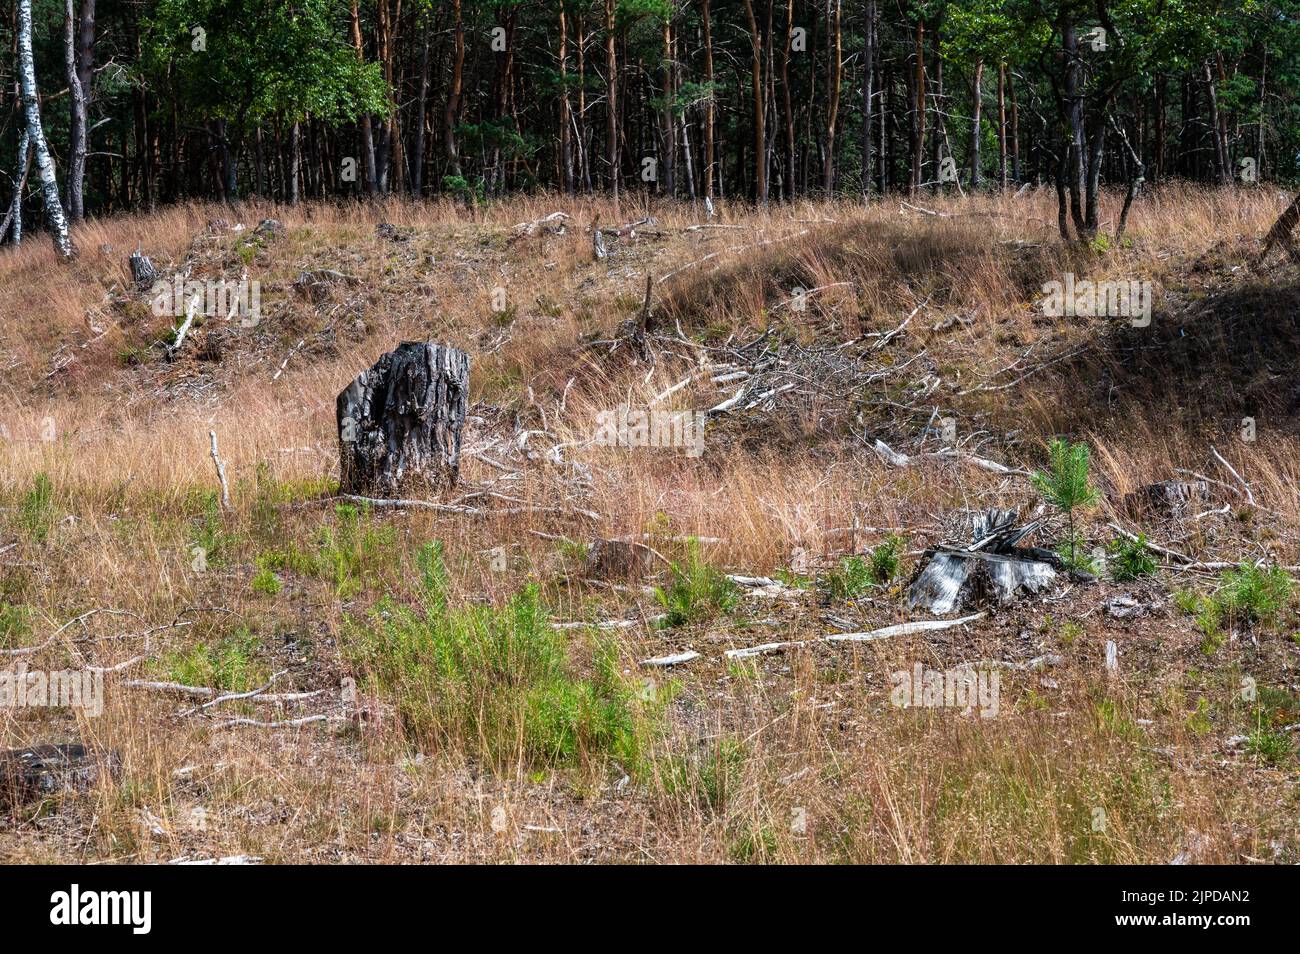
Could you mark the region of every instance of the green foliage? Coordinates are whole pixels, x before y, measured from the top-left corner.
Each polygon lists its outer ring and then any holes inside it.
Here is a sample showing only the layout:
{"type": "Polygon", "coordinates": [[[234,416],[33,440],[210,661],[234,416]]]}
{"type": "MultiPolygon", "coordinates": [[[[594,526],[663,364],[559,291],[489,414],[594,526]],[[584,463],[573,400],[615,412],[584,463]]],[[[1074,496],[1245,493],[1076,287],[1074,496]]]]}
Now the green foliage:
{"type": "Polygon", "coordinates": [[[855,555],[842,559],[839,567],[830,571],[827,575],[827,585],[833,597],[841,600],[854,598],[874,586],[875,582],[869,563],[860,556],[855,555]]]}
{"type": "Polygon", "coordinates": [[[1049,445],[1049,469],[1036,472],[1031,476],[1031,482],[1045,500],[1066,513],[1068,522],[1068,550],[1067,565],[1078,567],[1078,548],[1081,541],[1075,532],[1074,514],[1077,509],[1090,507],[1099,499],[1099,493],[1090,481],[1090,449],[1086,443],[1073,444],[1065,439],[1055,439],[1049,445]]]}
{"type": "Polygon", "coordinates": [[[270,569],[262,568],[257,571],[252,579],[251,586],[254,592],[264,595],[276,595],[282,590],[282,583],[278,576],[270,569]]]}
{"type": "Polygon", "coordinates": [[[1157,566],[1149,548],[1145,534],[1139,533],[1136,540],[1126,537],[1117,537],[1109,546],[1109,562],[1113,578],[1120,583],[1151,575],[1156,572],[1157,566]]]}
{"type": "Polygon", "coordinates": [[[369,573],[373,573],[376,567],[395,559],[396,530],[392,526],[374,524],[368,507],[364,512],[352,505],[340,504],[335,508],[336,524],[323,526],[318,535],[317,543],[318,549],[314,560],[303,561],[301,565],[310,568],[313,574],[329,580],[340,599],[350,598],[360,592],[369,573]]]}
{"type": "Polygon", "coordinates": [[[40,543],[45,541],[53,529],[56,519],[56,512],[53,501],[53,485],[47,474],[41,473],[34,478],[32,489],[23,495],[19,503],[18,518],[18,526],[35,542],[40,543]]]}
{"type": "Polygon", "coordinates": [[[24,640],[31,632],[32,611],[27,606],[11,604],[7,601],[0,601],[0,647],[7,648],[14,648],[21,645],[24,640]]]}
{"type": "Polygon", "coordinates": [[[247,627],[243,627],[214,646],[202,641],[188,650],[168,652],[161,661],[161,669],[169,680],[186,685],[207,687],[223,691],[240,692],[255,688],[266,681],[265,671],[256,664],[253,658],[259,643],[258,639],[247,627]]]}
{"type": "Polygon", "coordinates": [[[442,180],[444,190],[453,196],[465,202],[484,203],[486,195],[486,183],[481,177],[471,181],[463,176],[455,175],[445,175],[442,180]]]}
{"type": "Polygon", "coordinates": [[[554,628],[541,605],[538,587],[530,584],[501,607],[451,605],[448,574],[440,544],[429,544],[418,554],[419,604],[410,608],[385,597],[366,620],[346,621],[343,654],[376,691],[393,701],[407,735],[423,744],[467,749],[470,754],[502,764],[521,760],[531,766],[569,765],[614,758],[629,772],[639,768],[662,701],[639,693],[622,675],[616,643],[599,641],[593,648],[589,676],[574,675],[566,634],[554,628]]]}
{"type": "Polygon", "coordinates": [[[1102,570],[1099,563],[1088,550],[1086,538],[1080,533],[1067,531],[1065,537],[1058,541],[1053,549],[1066,567],[1072,570],[1098,575],[1102,570]]]}
{"type": "Polygon", "coordinates": [[[1294,752],[1294,744],[1289,734],[1284,731],[1276,731],[1262,727],[1258,727],[1247,736],[1244,748],[1247,753],[1254,756],[1260,761],[1270,765],[1278,765],[1290,759],[1294,752]]]}
{"type": "Polygon", "coordinates": [[[664,760],[663,784],[668,794],[697,802],[713,812],[722,811],[739,786],[743,767],[749,751],[744,742],[728,734],[716,740],[716,744],[705,752],[690,756],[673,755],[664,760]]]}
{"type": "Polygon", "coordinates": [[[827,574],[827,584],[832,596],[838,599],[852,599],[873,587],[886,585],[894,580],[899,570],[903,539],[896,535],[890,535],[865,558],[855,555],[842,559],[840,566],[827,574]]]}
{"type": "Polygon", "coordinates": [[[1202,697],[1197,700],[1196,709],[1187,717],[1186,722],[1187,729],[1195,735],[1200,736],[1205,736],[1212,730],[1213,724],[1210,718],[1210,707],[1206,698],[1202,697]]]}
{"type": "Polygon", "coordinates": [[[142,25],[140,71],[156,90],[169,92],[184,106],[189,120],[220,119],[230,124],[235,146],[253,124],[276,121],[298,122],[309,115],[330,122],[345,122],[365,113],[387,115],[390,101],[378,63],[362,63],[335,24],[339,7],[331,0],[160,0],[142,25]]]}
{"type": "Polygon", "coordinates": [[[1221,587],[1214,598],[1226,617],[1246,625],[1255,624],[1272,625],[1280,614],[1290,603],[1293,591],[1293,581],[1286,571],[1277,566],[1265,569],[1254,565],[1247,565],[1226,571],[1220,576],[1221,587]]]}
{"type": "Polygon", "coordinates": [[[693,539],[689,542],[687,556],[684,562],[674,562],[671,566],[671,579],[667,587],[657,588],[654,595],[666,612],[665,627],[672,627],[709,619],[729,611],[736,606],[740,598],[738,587],[721,572],[703,560],[698,541],[693,539]]]}

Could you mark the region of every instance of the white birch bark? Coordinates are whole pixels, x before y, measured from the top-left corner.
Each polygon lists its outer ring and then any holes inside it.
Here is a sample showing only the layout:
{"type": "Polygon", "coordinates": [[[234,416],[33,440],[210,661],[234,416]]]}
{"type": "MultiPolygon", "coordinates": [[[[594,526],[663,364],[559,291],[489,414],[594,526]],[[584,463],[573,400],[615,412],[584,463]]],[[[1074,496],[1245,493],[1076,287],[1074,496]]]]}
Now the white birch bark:
{"type": "Polygon", "coordinates": [[[18,45],[21,94],[25,111],[27,132],[32,144],[47,220],[56,250],[64,259],[73,257],[75,252],[69,232],[68,222],[60,199],[55,169],[41,123],[32,44],[32,0],[18,0],[18,45]]]}
{"type": "Polygon", "coordinates": [[[9,211],[0,227],[0,242],[8,234],[12,223],[12,240],[14,245],[20,245],[22,238],[22,224],[21,205],[30,163],[30,144],[26,127],[19,129],[18,158],[19,165],[13,181],[13,189],[9,211]]]}

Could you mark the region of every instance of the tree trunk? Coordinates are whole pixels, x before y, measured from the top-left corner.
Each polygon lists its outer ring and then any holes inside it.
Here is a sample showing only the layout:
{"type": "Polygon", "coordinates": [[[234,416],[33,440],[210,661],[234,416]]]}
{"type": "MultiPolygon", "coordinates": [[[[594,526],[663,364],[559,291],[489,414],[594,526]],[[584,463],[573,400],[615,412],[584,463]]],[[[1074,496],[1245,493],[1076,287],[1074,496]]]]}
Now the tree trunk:
{"type": "Polygon", "coordinates": [[[834,185],[834,171],[835,141],[840,99],[840,90],[842,78],[842,7],[841,0],[829,0],[831,8],[827,11],[831,21],[827,40],[827,44],[830,76],[828,94],[829,102],[827,114],[826,145],[823,168],[823,191],[828,195],[832,192],[834,185]]]}
{"type": "Polygon", "coordinates": [[[54,246],[63,259],[71,259],[76,251],[69,233],[69,225],[60,199],[55,169],[42,126],[32,44],[32,0],[17,0],[18,40],[18,54],[21,90],[27,132],[33,149],[37,172],[40,179],[44,207],[54,246]]]}
{"type": "Polygon", "coordinates": [[[765,205],[768,198],[763,82],[762,35],[754,14],[752,0],[744,0],[744,4],[751,38],[754,153],[754,195],[756,204],[765,205]]]}
{"type": "Polygon", "coordinates": [[[982,60],[978,60],[975,65],[973,77],[972,112],[970,190],[975,193],[979,188],[981,183],[981,138],[982,82],[984,64],[982,60]]]}
{"type": "Polygon", "coordinates": [[[563,193],[570,194],[574,192],[573,135],[573,125],[568,84],[568,27],[566,13],[562,4],[559,10],[559,67],[561,92],[560,111],[560,172],[563,193]]]}
{"type": "Polygon", "coordinates": [[[470,360],[465,352],[450,346],[421,342],[405,342],[384,355],[337,396],[336,413],[340,444],[341,492],[374,497],[391,497],[454,486],[457,482],[462,430],[467,411],[470,360]]]}
{"type": "Polygon", "coordinates": [[[430,26],[426,21],[423,30],[420,65],[420,85],[417,103],[415,139],[411,173],[411,195],[417,198],[422,197],[424,186],[424,172],[427,106],[430,83],[430,26]]]}
{"type": "MultiPolygon", "coordinates": [[[[370,114],[366,113],[361,116],[361,125],[363,156],[363,162],[365,169],[365,187],[367,196],[373,196],[377,191],[377,181],[376,158],[373,132],[370,114]]],[[[351,0],[351,23],[353,44],[359,61],[364,61],[364,49],[359,17],[359,0],[351,0]]],[[[459,13],[459,0],[457,8],[459,13]]]]}
{"type": "Polygon", "coordinates": [[[783,93],[783,112],[785,131],[785,192],[788,200],[792,200],[796,190],[796,164],[795,121],[789,79],[789,64],[792,41],[794,0],[787,0],[787,12],[785,34],[781,63],[781,82],[783,93]]]}
{"type": "Polygon", "coordinates": [[[999,154],[999,181],[1001,190],[1006,191],[1008,180],[1008,166],[1006,95],[1006,66],[1005,62],[1000,62],[998,77],[998,132],[999,154]]]}
{"type": "Polygon", "coordinates": [[[707,203],[712,204],[714,192],[715,145],[714,141],[715,99],[712,89],[714,81],[714,70],[709,0],[701,0],[701,10],[704,46],[704,74],[705,82],[710,88],[709,97],[706,102],[704,132],[704,194],[707,203]]]}
{"type": "Polygon", "coordinates": [[[914,72],[913,90],[915,98],[913,109],[914,120],[910,145],[911,159],[911,170],[909,186],[909,192],[914,195],[920,187],[922,180],[922,169],[925,140],[925,110],[926,86],[924,48],[925,20],[922,16],[916,24],[914,46],[914,72]]]}
{"type": "Polygon", "coordinates": [[[22,237],[22,201],[31,161],[30,139],[26,127],[22,126],[19,130],[18,157],[19,166],[13,180],[14,184],[10,208],[3,223],[0,227],[0,241],[1,243],[12,225],[13,245],[21,245],[22,237]]]}
{"type": "Polygon", "coordinates": [[[609,183],[616,210],[619,199],[620,171],[618,124],[617,94],[618,88],[617,77],[616,36],[616,0],[605,0],[606,61],[607,75],[606,85],[607,107],[607,161],[609,169],[609,183]]]}
{"type": "Polygon", "coordinates": [[[1218,105],[1216,87],[1209,61],[1204,64],[1204,81],[1206,86],[1209,112],[1209,124],[1212,136],[1214,149],[1214,167],[1216,183],[1221,186],[1226,185],[1230,181],[1225,136],[1220,120],[1220,111],[1218,105]]]}
{"type": "Polygon", "coordinates": [[[69,222],[76,224],[84,218],[83,190],[87,147],[86,122],[91,72],[89,60],[93,53],[94,0],[83,0],[82,15],[79,22],[73,0],[65,0],[65,32],[64,36],[66,79],[70,96],[69,135],[69,166],[67,188],[67,205],[69,222]]]}
{"type": "Polygon", "coordinates": [[[676,195],[676,170],[675,165],[677,148],[676,135],[676,127],[673,116],[674,81],[673,76],[673,48],[672,21],[671,15],[664,18],[662,25],[663,67],[663,105],[661,113],[661,145],[663,160],[663,170],[662,187],[663,193],[670,198],[676,195]]]}
{"type": "Polygon", "coordinates": [[[462,94],[465,51],[464,33],[461,0],[454,0],[453,5],[454,27],[454,49],[451,84],[444,113],[444,142],[448,166],[448,175],[459,178],[462,174],[458,145],[455,129],[462,94]]]}
{"type": "Polygon", "coordinates": [[[876,0],[866,0],[866,31],[862,88],[863,116],[863,128],[862,191],[864,195],[871,193],[872,183],[873,147],[873,121],[874,77],[876,42],[876,0]]]}

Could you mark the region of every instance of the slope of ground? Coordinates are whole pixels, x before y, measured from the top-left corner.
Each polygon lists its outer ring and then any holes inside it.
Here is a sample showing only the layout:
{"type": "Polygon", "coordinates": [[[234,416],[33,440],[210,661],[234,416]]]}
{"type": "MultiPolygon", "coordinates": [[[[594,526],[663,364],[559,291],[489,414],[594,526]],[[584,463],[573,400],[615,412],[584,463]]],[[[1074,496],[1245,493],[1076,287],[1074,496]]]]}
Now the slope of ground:
{"type": "Polygon", "coordinates": [[[0,820],[0,858],[141,861],[248,854],[272,861],[1297,861],[1297,621],[1289,602],[1257,622],[1206,608],[1224,586],[1221,563],[1297,564],[1296,275],[1250,268],[1259,240],[1287,199],[1274,192],[1166,190],[1142,197],[1122,248],[1062,249],[1051,192],[1000,198],[729,209],[708,222],[688,206],[637,210],[553,196],[471,211],[448,205],[183,208],[84,226],[79,261],[61,267],[37,240],[0,256],[0,425],[0,665],[47,669],[126,666],[105,676],[105,713],[0,707],[0,748],[79,740],[122,760],[115,780],[13,809],[0,820]],[[960,538],[966,512],[997,504],[1045,520],[1035,543],[1053,545],[1065,527],[1019,471],[1044,465],[1046,440],[1061,434],[1090,443],[1102,500],[1080,518],[1088,547],[1107,547],[1122,525],[1163,545],[1154,577],[1069,584],[941,631],[727,658],[727,651],[909,621],[903,585],[928,545],[960,538]],[[460,508],[374,508],[337,498],[336,392],[399,340],[447,340],[471,353],[471,407],[461,485],[436,502],[460,508]],[[137,246],[170,276],[259,282],[260,321],[204,317],[169,358],[177,316],[156,316],[124,265],[137,246]],[[1153,283],[1152,322],[1043,316],[1042,284],[1062,275],[1153,283]],[[730,403],[711,417],[698,458],[679,448],[601,446],[598,415],[626,406],[696,411],[730,403]],[[1000,675],[996,714],[891,704],[894,673],[971,664],[1000,675]],[[610,581],[585,573],[591,541],[615,537],[651,545],[644,573],[610,581]],[[1204,496],[1172,510],[1135,505],[1132,492],[1165,479],[1203,480],[1204,496]],[[268,692],[211,706],[142,683],[168,682],[238,694],[272,681],[268,692]],[[850,554],[886,556],[896,546],[902,566],[858,586],[850,554]],[[207,439],[217,432],[232,502],[222,508],[207,439]],[[733,585],[722,573],[775,577],[781,586],[733,585]],[[608,259],[593,256],[592,225],[608,227],[608,259]],[[904,467],[873,450],[876,440],[917,458],[904,467]],[[641,661],[687,651],[700,655],[665,669],[641,661]],[[1118,647],[1118,669],[1104,667],[1107,641],[1118,647]]]}

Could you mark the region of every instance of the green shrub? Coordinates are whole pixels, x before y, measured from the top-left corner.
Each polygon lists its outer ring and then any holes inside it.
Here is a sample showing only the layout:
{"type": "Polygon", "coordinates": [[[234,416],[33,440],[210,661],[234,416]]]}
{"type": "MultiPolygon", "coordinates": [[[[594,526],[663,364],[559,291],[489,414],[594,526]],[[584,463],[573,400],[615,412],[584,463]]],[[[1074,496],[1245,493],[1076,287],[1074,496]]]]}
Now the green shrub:
{"type": "Polygon", "coordinates": [[[592,654],[591,675],[581,679],[572,672],[567,635],[554,627],[541,605],[538,587],[531,584],[500,607],[450,605],[448,575],[440,544],[429,544],[418,555],[420,582],[419,605],[410,608],[385,597],[365,621],[346,620],[343,647],[346,657],[376,691],[393,702],[406,732],[419,743],[466,750],[495,764],[566,765],[613,757],[630,772],[638,768],[662,700],[644,700],[622,675],[616,643],[597,643],[592,654]]]}
{"type": "Polygon", "coordinates": [[[15,605],[5,601],[0,601],[0,647],[7,648],[15,648],[21,645],[23,640],[31,631],[32,610],[24,605],[15,605]]]}
{"type": "Polygon", "coordinates": [[[396,562],[396,530],[391,526],[373,524],[368,506],[364,511],[352,505],[341,504],[335,507],[336,524],[322,526],[317,539],[317,553],[310,560],[300,560],[301,565],[329,581],[340,599],[350,598],[361,591],[366,578],[372,576],[378,566],[390,565],[396,562]]]}
{"type": "Polygon", "coordinates": [[[161,668],[169,680],[186,685],[208,687],[223,691],[240,692],[250,690],[265,682],[265,672],[252,660],[258,646],[258,638],[245,627],[215,645],[200,643],[186,650],[168,653],[161,661],[161,668]]]}
{"type": "Polygon", "coordinates": [[[714,812],[722,810],[739,785],[748,750],[744,742],[731,736],[722,736],[709,751],[689,756],[673,755],[665,761],[667,771],[662,779],[668,794],[695,800],[714,812]]]}
{"type": "Polygon", "coordinates": [[[251,585],[254,592],[264,595],[276,595],[282,590],[282,583],[278,576],[270,569],[264,568],[258,570],[254,576],[251,585]]]}
{"type": "Polygon", "coordinates": [[[1126,537],[1117,537],[1109,546],[1109,560],[1113,579],[1119,582],[1125,582],[1139,578],[1152,575],[1156,572],[1157,566],[1149,548],[1145,534],[1139,533],[1136,540],[1126,537]]]}
{"type": "Polygon", "coordinates": [[[721,572],[702,559],[698,542],[693,539],[689,542],[687,558],[681,563],[674,562],[671,566],[671,580],[666,587],[656,588],[656,598],[667,614],[663,626],[673,627],[711,618],[730,611],[739,603],[739,588],[721,572]]]}
{"type": "Polygon", "coordinates": [[[1260,726],[1250,733],[1245,744],[1245,751],[1266,764],[1277,765],[1290,758],[1294,752],[1294,743],[1286,731],[1274,731],[1260,726]]]}
{"type": "Polygon", "coordinates": [[[827,575],[827,584],[832,596],[841,600],[854,598],[874,586],[875,582],[869,563],[861,556],[854,555],[842,559],[838,568],[831,570],[827,575]]]}
{"type": "Polygon", "coordinates": [[[897,574],[900,566],[900,557],[904,541],[900,536],[890,534],[881,544],[874,548],[870,556],[870,572],[874,582],[878,585],[884,585],[893,581],[897,574]]]}
{"type": "Polygon", "coordinates": [[[897,576],[900,565],[900,556],[903,544],[902,538],[892,534],[865,557],[855,555],[842,559],[838,568],[828,572],[827,584],[832,596],[838,599],[852,599],[873,587],[886,585],[897,576]]]}
{"type": "Polygon", "coordinates": [[[47,539],[56,521],[56,513],[53,501],[53,485],[47,474],[41,473],[35,476],[32,489],[22,497],[19,504],[18,523],[33,541],[40,543],[47,539]]]}
{"type": "Polygon", "coordinates": [[[1285,570],[1276,566],[1264,569],[1250,564],[1242,567],[1225,571],[1220,577],[1221,587],[1214,599],[1226,615],[1245,624],[1260,623],[1271,626],[1292,598],[1293,582],[1285,570]]]}

